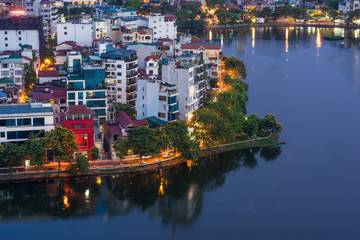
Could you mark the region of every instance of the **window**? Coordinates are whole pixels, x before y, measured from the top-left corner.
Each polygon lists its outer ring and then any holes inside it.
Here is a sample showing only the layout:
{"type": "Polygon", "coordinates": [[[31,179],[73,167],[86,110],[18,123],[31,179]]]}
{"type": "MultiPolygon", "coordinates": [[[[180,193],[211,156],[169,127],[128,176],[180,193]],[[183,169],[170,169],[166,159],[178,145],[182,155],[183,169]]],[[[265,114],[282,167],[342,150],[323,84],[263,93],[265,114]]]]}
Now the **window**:
{"type": "Polygon", "coordinates": [[[122,73],[121,72],[117,72],[117,76],[122,76],[122,73]]]}
{"type": "Polygon", "coordinates": [[[166,101],[166,96],[159,96],[159,100],[162,101],[166,101]]]}
{"type": "Polygon", "coordinates": [[[87,124],[87,128],[90,128],[90,124],[87,124]]]}
{"type": "Polygon", "coordinates": [[[20,42],[19,44],[20,48],[22,44],[20,42]]]}
{"type": "Polygon", "coordinates": [[[159,111],[158,116],[158,117],[163,118],[165,118],[166,114],[165,116],[165,113],[160,113],[159,111]]]}
{"type": "Polygon", "coordinates": [[[117,68],[122,68],[122,66],[121,65],[117,65],[117,68]]]}
{"type": "Polygon", "coordinates": [[[118,88],[118,91],[122,91],[122,88],[118,88]]]}
{"type": "Polygon", "coordinates": [[[21,31],[19,31],[18,34],[21,34],[21,31]]]}
{"type": "Polygon", "coordinates": [[[149,63],[149,67],[153,67],[155,65],[153,63],[149,63]]]}
{"type": "Polygon", "coordinates": [[[65,25],[64,30],[67,30],[67,27],[65,25]]]}
{"type": "Polygon", "coordinates": [[[71,129],[71,125],[70,126],[69,124],[68,129],[71,129]]]}
{"type": "Polygon", "coordinates": [[[77,124],[79,125],[74,125],[74,129],[83,129],[83,125],[81,124],[77,124]]]}
{"type": "Polygon", "coordinates": [[[143,101],[144,100],[144,96],[142,96],[143,101]]]}
{"type": "Polygon", "coordinates": [[[145,106],[143,103],[142,105],[143,109],[145,106]]]}
{"type": "Polygon", "coordinates": [[[27,125],[31,125],[31,118],[24,118],[22,119],[17,119],[17,125],[20,126],[27,125]]]}
{"type": "Polygon", "coordinates": [[[78,92],[78,99],[83,99],[83,92],[78,92]]]}
{"type": "Polygon", "coordinates": [[[33,118],[33,125],[36,126],[44,126],[45,124],[44,118],[33,118]]]}
{"type": "Polygon", "coordinates": [[[142,87],[142,91],[144,92],[144,87],[142,87]]]}
{"type": "Polygon", "coordinates": [[[75,93],[68,93],[68,99],[70,100],[74,100],[75,98],[75,93]]]}
{"type": "Polygon", "coordinates": [[[5,132],[1,132],[0,135],[1,138],[4,138],[5,136],[5,132]]]}
{"type": "Polygon", "coordinates": [[[22,40],[20,36],[19,39],[20,42],[22,40]]]}
{"type": "Polygon", "coordinates": [[[84,105],[83,102],[84,101],[80,101],[79,100],[78,105],[84,105]]]}
{"type": "Polygon", "coordinates": [[[64,32],[64,35],[67,35],[67,32],[64,32]]]}
{"type": "Polygon", "coordinates": [[[5,43],[5,47],[8,47],[8,45],[9,44],[5,43]]]}
{"type": "Polygon", "coordinates": [[[122,84],[122,80],[118,80],[118,83],[121,84],[122,84]]]}
{"type": "Polygon", "coordinates": [[[5,41],[9,40],[7,39],[9,38],[5,37],[5,41]]]}
{"type": "Polygon", "coordinates": [[[5,34],[7,34],[7,31],[5,31],[5,34]]]}

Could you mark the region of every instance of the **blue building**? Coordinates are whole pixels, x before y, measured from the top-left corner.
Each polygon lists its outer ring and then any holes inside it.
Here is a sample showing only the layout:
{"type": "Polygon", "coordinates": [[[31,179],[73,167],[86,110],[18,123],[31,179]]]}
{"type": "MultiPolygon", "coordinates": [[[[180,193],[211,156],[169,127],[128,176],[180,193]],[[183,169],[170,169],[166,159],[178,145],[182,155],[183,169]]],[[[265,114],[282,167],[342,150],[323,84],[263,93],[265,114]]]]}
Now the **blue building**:
{"type": "Polygon", "coordinates": [[[106,120],[107,112],[107,98],[106,94],[105,73],[105,68],[101,64],[89,63],[83,60],[80,53],[76,52],[71,52],[68,56],[68,74],[67,97],[67,105],[85,105],[91,109],[98,117],[101,123],[106,120]]]}

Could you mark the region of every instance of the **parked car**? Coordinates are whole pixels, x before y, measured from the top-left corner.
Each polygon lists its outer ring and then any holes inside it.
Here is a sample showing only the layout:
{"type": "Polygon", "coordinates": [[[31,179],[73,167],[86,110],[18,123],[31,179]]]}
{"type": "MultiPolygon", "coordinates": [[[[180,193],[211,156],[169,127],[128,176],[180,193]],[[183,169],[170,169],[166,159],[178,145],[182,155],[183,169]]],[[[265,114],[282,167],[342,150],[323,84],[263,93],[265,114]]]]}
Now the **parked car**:
{"type": "Polygon", "coordinates": [[[170,158],[174,155],[172,154],[164,154],[163,157],[164,159],[169,158],[170,158]]]}

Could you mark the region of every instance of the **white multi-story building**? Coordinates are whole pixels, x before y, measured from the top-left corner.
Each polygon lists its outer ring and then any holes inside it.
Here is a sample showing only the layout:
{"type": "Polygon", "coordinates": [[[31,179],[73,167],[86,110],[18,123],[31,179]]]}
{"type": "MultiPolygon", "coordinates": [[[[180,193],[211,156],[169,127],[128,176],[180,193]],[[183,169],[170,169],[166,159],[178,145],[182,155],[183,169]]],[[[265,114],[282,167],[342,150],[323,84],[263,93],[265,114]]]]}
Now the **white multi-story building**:
{"type": "Polygon", "coordinates": [[[99,43],[99,55],[103,61],[103,66],[105,67],[106,75],[106,81],[108,88],[108,99],[114,102],[130,104],[135,106],[136,94],[137,79],[138,71],[138,58],[136,52],[137,51],[125,49],[116,49],[110,45],[106,43],[99,43]]]}
{"type": "Polygon", "coordinates": [[[161,52],[158,49],[158,44],[154,43],[129,43],[131,44],[127,44],[127,48],[133,50],[134,50],[137,52],[139,68],[146,70],[146,65],[145,58],[149,56],[155,55],[161,52]]]}
{"type": "Polygon", "coordinates": [[[17,51],[21,50],[22,45],[31,45],[33,50],[37,50],[40,54],[40,58],[43,58],[44,54],[45,41],[44,37],[42,17],[37,17],[29,16],[21,15],[23,16],[5,17],[0,18],[0,51],[17,51]]]}
{"type": "Polygon", "coordinates": [[[107,37],[108,37],[108,25],[106,21],[107,20],[96,18],[95,18],[93,22],[93,39],[103,39],[107,37]]]}
{"type": "Polygon", "coordinates": [[[167,122],[171,121],[176,120],[179,109],[177,101],[177,97],[179,94],[177,90],[177,86],[172,84],[164,83],[154,78],[148,77],[151,79],[144,79],[138,80],[137,98],[136,103],[137,118],[139,120],[151,117],[156,117],[162,120],[167,122]]]}
{"type": "Polygon", "coordinates": [[[26,104],[6,104],[0,105],[0,143],[10,142],[17,143],[21,143],[27,140],[30,134],[35,134],[40,132],[40,137],[44,136],[44,133],[53,129],[54,127],[53,111],[50,103],[30,103],[26,104]]]}
{"type": "Polygon", "coordinates": [[[159,63],[159,57],[157,56],[149,56],[145,58],[146,68],[146,74],[153,75],[158,75],[159,63]]]}
{"type": "Polygon", "coordinates": [[[52,37],[55,37],[56,29],[56,24],[58,21],[58,11],[56,7],[56,2],[47,1],[35,0],[25,0],[24,5],[28,15],[37,16],[42,16],[43,18],[43,24],[44,36],[47,40],[48,39],[52,37]]]}
{"type": "Polygon", "coordinates": [[[24,86],[24,65],[25,63],[30,64],[32,60],[26,57],[20,56],[3,55],[1,56],[0,57],[0,78],[7,77],[8,77],[14,80],[14,84],[15,84],[19,91],[19,96],[23,96],[24,86]]]}
{"type": "Polygon", "coordinates": [[[221,61],[222,57],[220,54],[221,50],[221,46],[216,44],[196,43],[191,43],[189,44],[183,44],[181,47],[183,52],[187,54],[202,54],[204,61],[205,66],[206,64],[206,70],[208,74],[209,77],[213,77],[214,78],[218,77],[218,73],[220,73],[221,69],[221,61]]]}
{"type": "Polygon", "coordinates": [[[72,41],[81,46],[92,46],[93,34],[93,25],[91,19],[88,15],[83,15],[82,19],[79,20],[81,21],[71,21],[64,23],[58,23],[56,27],[57,35],[57,44],[59,44],[68,41],[72,41]]]}
{"type": "Polygon", "coordinates": [[[153,39],[156,40],[160,38],[168,38],[172,40],[177,39],[177,35],[176,16],[172,15],[162,15],[158,13],[154,13],[156,14],[149,15],[149,20],[148,27],[152,29],[153,31],[153,39]]]}
{"type": "Polygon", "coordinates": [[[162,58],[162,81],[167,83],[176,85],[178,89],[179,95],[177,99],[179,106],[179,113],[178,118],[184,120],[190,120],[192,116],[192,112],[200,108],[203,104],[203,100],[205,88],[206,80],[205,82],[203,60],[201,56],[193,54],[191,55],[183,55],[179,57],[173,58],[162,58]]]}

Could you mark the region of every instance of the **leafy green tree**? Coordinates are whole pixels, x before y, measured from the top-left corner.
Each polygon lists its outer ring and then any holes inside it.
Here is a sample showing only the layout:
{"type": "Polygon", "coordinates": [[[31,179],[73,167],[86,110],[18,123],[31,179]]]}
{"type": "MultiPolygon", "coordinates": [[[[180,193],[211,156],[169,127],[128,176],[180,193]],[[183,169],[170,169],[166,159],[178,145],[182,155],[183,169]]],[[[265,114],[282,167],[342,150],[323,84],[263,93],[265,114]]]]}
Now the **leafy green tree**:
{"type": "Polygon", "coordinates": [[[136,112],[133,106],[134,105],[128,104],[124,104],[118,103],[117,105],[116,103],[115,110],[115,114],[116,114],[122,111],[123,112],[125,112],[129,117],[130,115],[130,118],[134,120],[135,118],[136,120],[136,112]]]}
{"type": "Polygon", "coordinates": [[[78,148],[77,144],[76,144],[74,135],[72,131],[66,128],[60,127],[57,128],[46,133],[46,141],[48,146],[47,147],[53,150],[55,161],[59,162],[59,170],[61,167],[61,163],[62,161],[69,162],[73,161],[74,156],[74,152],[79,149],[78,148]]]}
{"type": "Polygon", "coordinates": [[[275,115],[271,114],[267,114],[264,118],[259,121],[259,125],[260,129],[272,131],[277,133],[282,131],[282,125],[276,121],[276,119],[275,115]]]}
{"type": "Polygon", "coordinates": [[[223,62],[224,60],[224,65],[225,69],[224,69],[228,74],[234,78],[245,79],[246,79],[247,75],[246,71],[246,67],[243,61],[240,60],[233,56],[229,57],[224,57],[223,62]]]}
{"type": "Polygon", "coordinates": [[[243,128],[245,133],[250,137],[251,137],[255,135],[259,128],[259,120],[255,113],[250,115],[250,116],[246,118],[243,124],[243,128]]]}
{"type": "Polygon", "coordinates": [[[155,130],[155,136],[157,140],[156,145],[157,143],[156,148],[155,155],[160,155],[160,153],[168,149],[169,145],[169,139],[167,135],[166,134],[165,130],[162,128],[158,128],[156,129],[155,130]]]}
{"type": "Polygon", "coordinates": [[[272,10],[268,7],[265,7],[263,10],[258,12],[256,16],[256,17],[260,17],[265,19],[266,21],[270,20],[273,14],[272,10]]]}
{"type": "Polygon", "coordinates": [[[30,157],[30,164],[36,166],[37,169],[43,168],[46,160],[46,146],[45,139],[41,138],[38,136],[42,133],[40,132],[36,134],[30,134],[29,138],[25,143],[26,155],[30,157]]]}
{"type": "Polygon", "coordinates": [[[122,165],[122,161],[125,156],[128,155],[129,146],[128,143],[127,139],[125,139],[120,137],[119,136],[113,146],[114,151],[115,150],[116,154],[120,159],[122,165]]]}
{"type": "Polygon", "coordinates": [[[76,175],[79,170],[82,173],[86,173],[89,171],[90,165],[86,156],[82,154],[78,154],[75,159],[75,163],[70,165],[68,169],[68,173],[73,176],[76,175]]]}
{"type": "Polygon", "coordinates": [[[100,159],[99,149],[95,146],[91,148],[89,152],[89,155],[90,159],[95,160],[100,159]]]}
{"type": "Polygon", "coordinates": [[[130,8],[134,9],[139,10],[141,5],[141,1],[139,0],[126,0],[126,8],[130,8]]]}
{"type": "Polygon", "coordinates": [[[26,155],[26,151],[23,145],[19,146],[13,143],[5,143],[3,147],[2,152],[0,159],[0,165],[3,166],[8,166],[10,172],[12,172],[12,167],[21,165],[22,160],[24,159],[26,155]]]}
{"type": "Polygon", "coordinates": [[[190,136],[186,122],[186,121],[182,120],[178,120],[176,121],[170,122],[165,128],[166,135],[168,136],[169,140],[169,146],[174,149],[175,156],[177,150],[178,151],[179,151],[184,158],[188,159],[195,160],[198,155],[199,149],[199,141],[197,138],[190,136]]]}
{"type": "Polygon", "coordinates": [[[30,64],[26,63],[24,64],[25,78],[25,86],[26,94],[27,94],[31,93],[33,86],[36,84],[37,80],[37,76],[35,71],[33,67],[33,62],[32,60],[30,64]]]}
{"type": "Polygon", "coordinates": [[[225,5],[225,1],[223,0],[207,0],[206,2],[208,7],[212,8],[217,7],[224,7],[225,5]]]}
{"type": "Polygon", "coordinates": [[[148,155],[152,155],[156,154],[157,150],[157,141],[154,130],[146,127],[145,126],[141,126],[131,130],[131,132],[128,138],[128,143],[130,147],[134,152],[134,153],[139,154],[141,162],[142,162],[142,157],[148,155]]]}

